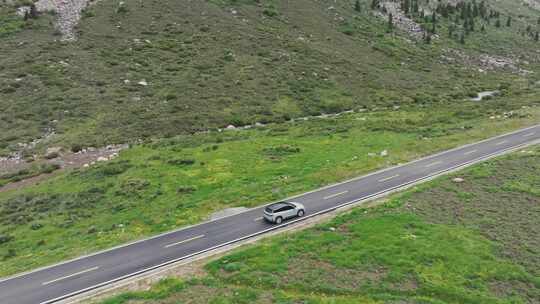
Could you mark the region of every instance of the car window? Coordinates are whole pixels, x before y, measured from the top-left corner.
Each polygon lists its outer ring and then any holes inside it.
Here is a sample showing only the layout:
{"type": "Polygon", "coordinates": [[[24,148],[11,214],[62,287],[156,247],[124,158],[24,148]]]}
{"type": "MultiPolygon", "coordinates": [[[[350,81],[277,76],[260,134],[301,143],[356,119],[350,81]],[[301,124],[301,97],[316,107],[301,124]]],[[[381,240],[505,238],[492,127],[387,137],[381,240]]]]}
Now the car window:
{"type": "Polygon", "coordinates": [[[294,209],[294,207],[290,206],[286,206],[282,208],[282,211],[288,211],[294,209]]]}

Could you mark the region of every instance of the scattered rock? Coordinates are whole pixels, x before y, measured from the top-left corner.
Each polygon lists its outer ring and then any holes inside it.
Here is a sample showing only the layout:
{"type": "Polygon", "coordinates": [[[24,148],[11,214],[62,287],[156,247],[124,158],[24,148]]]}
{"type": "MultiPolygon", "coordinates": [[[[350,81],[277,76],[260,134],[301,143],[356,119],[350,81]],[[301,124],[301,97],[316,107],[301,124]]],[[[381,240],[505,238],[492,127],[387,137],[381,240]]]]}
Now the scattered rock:
{"type": "Polygon", "coordinates": [[[380,156],[384,157],[388,156],[388,151],[387,150],[383,150],[380,154],[380,156]]]}
{"type": "Polygon", "coordinates": [[[225,128],[228,130],[234,130],[237,128],[233,125],[229,125],[225,128]]]}
{"type": "Polygon", "coordinates": [[[97,160],[97,162],[104,162],[110,160],[106,157],[100,156],[102,157],[98,157],[97,160]]]}
{"type": "Polygon", "coordinates": [[[98,1],[84,0],[40,0],[35,3],[38,12],[55,12],[57,20],[55,25],[62,37],[61,40],[66,41],[76,40],[76,38],[74,29],[80,20],[82,11],[86,8],[89,3],[94,3],[98,1]]]}
{"type": "Polygon", "coordinates": [[[452,180],[454,183],[463,183],[464,181],[464,179],[462,178],[457,177],[452,180]]]}
{"type": "Polygon", "coordinates": [[[139,81],[138,84],[142,86],[148,86],[148,82],[147,81],[143,79],[144,80],[139,81]]]}
{"type": "Polygon", "coordinates": [[[62,149],[61,147],[51,147],[47,149],[45,156],[45,158],[49,159],[53,159],[58,157],[59,156],[62,149]]]}

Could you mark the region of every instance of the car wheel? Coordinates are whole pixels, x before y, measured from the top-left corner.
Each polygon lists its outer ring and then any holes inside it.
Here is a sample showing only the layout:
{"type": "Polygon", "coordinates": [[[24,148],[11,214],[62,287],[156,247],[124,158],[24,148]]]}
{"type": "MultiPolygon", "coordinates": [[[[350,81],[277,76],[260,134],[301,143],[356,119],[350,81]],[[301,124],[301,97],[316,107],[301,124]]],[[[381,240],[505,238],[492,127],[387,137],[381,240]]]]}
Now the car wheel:
{"type": "Polygon", "coordinates": [[[275,223],[277,224],[281,224],[283,220],[282,217],[278,217],[275,219],[275,223]]]}
{"type": "Polygon", "coordinates": [[[304,210],[299,210],[297,214],[299,216],[297,217],[301,217],[304,216],[305,212],[304,210]]]}

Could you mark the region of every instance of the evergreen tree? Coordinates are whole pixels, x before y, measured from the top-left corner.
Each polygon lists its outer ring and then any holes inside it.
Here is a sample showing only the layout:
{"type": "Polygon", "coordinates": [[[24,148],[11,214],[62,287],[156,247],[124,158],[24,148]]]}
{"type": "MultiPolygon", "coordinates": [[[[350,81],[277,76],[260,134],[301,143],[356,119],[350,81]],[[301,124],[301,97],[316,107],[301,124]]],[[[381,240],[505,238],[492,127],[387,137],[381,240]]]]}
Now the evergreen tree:
{"type": "Polygon", "coordinates": [[[425,36],[425,42],[426,44],[430,44],[431,42],[431,38],[432,40],[431,34],[427,33],[425,36]]]}
{"type": "Polygon", "coordinates": [[[462,33],[461,33],[459,42],[462,44],[465,44],[465,35],[462,33]]]}
{"type": "Polygon", "coordinates": [[[485,3],[485,2],[486,1],[482,0],[479,6],[479,14],[481,18],[486,19],[487,15],[487,9],[485,3]]]}
{"type": "Polygon", "coordinates": [[[361,7],[360,0],[356,0],[354,8],[356,12],[361,12],[361,7]]]}
{"type": "Polygon", "coordinates": [[[534,39],[537,43],[538,42],[540,38],[539,36],[539,32],[537,30],[534,37],[534,39]]]}
{"type": "Polygon", "coordinates": [[[30,7],[29,17],[33,19],[37,18],[39,14],[39,13],[35,5],[36,4],[32,4],[30,7]]]}
{"type": "Polygon", "coordinates": [[[500,19],[497,19],[495,25],[495,27],[500,28],[501,26],[501,24],[500,19]]]}
{"type": "Polygon", "coordinates": [[[507,20],[506,25],[507,27],[511,27],[512,18],[509,16],[507,20]]]}
{"type": "Polygon", "coordinates": [[[418,14],[419,10],[418,0],[413,0],[412,10],[414,15],[418,14]]]}
{"type": "Polygon", "coordinates": [[[388,31],[391,31],[393,28],[393,17],[392,13],[389,13],[388,18],[388,31]]]}
{"type": "Polygon", "coordinates": [[[379,8],[379,0],[372,0],[371,6],[371,10],[372,8],[373,10],[379,8]]]}
{"type": "Polygon", "coordinates": [[[409,0],[402,0],[401,4],[401,8],[405,15],[408,15],[410,10],[410,4],[409,0]]]}

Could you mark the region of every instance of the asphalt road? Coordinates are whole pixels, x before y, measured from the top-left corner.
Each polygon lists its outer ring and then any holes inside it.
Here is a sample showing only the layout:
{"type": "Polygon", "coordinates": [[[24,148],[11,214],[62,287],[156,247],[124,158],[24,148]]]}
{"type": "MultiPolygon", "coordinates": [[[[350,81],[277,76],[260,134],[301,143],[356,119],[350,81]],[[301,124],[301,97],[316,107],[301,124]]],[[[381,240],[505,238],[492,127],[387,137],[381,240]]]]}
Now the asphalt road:
{"type": "Polygon", "coordinates": [[[293,222],[334,210],[341,206],[368,199],[382,194],[429,178],[521,147],[528,144],[540,142],[540,124],[533,127],[440,153],[415,161],[301,195],[290,199],[304,204],[306,208],[306,216],[300,219],[291,220],[279,226],[270,224],[262,220],[262,207],[252,209],[243,213],[179,230],[103,252],[0,281],[0,304],[27,304],[50,303],[148,271],[195,255],[276,229],[279,229],[293,222]]]}

